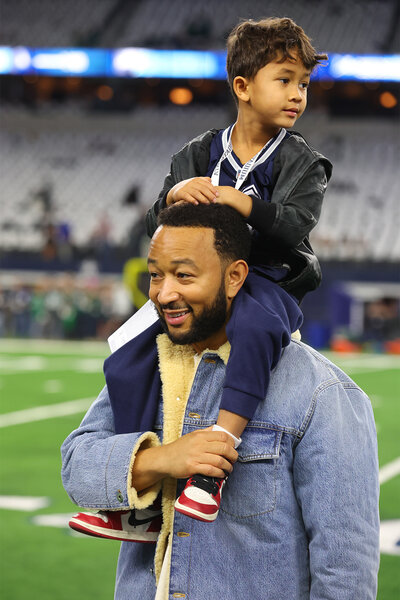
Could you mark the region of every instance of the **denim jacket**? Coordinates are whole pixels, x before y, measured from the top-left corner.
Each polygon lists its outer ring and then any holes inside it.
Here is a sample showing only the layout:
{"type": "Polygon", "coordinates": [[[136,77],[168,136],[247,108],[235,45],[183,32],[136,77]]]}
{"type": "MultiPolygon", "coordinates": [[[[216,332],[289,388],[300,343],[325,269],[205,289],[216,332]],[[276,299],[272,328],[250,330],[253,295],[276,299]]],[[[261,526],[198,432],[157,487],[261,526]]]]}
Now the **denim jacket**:
{"type": "MultiPolygon", "coordinates": [[[[376,433],[370,400],[353,381],[325,358],[301,342],[292,341],[272,374],[267,399],[261,403],[242,435],[238,461],[225,486],[220,512],[215,522],[205,524],[175,512],[173,527],[169,598],[240,600],[371,600],[376,598],[377,574],[379,562],[378,469],[376,433]]],[[[69,436],[62,446],[64,486],[73,501],[80,506],[113,510],[144,508],[143,501],[131,488],[130,473],[133,455],[144,439],[158,445],[163,436],[162,401],[153,431],[115,434],[114,420],[107,389],[104,388],[76,431],[69,436]]],[[[216,420],[225,373],[225,364],[216,354],[206,353],[198,366],[185,411],[182,434],[213,424],[216,420]]],[[[117,600],[154,600],[156,585],[154,573],[154,545],[122,542],[118,564],[115,596],[117,600]]],[[[159,491],[155,488],[146,501],[148,506],[159,491]]],[[[177,493],[181,492],[184,482],[179,482],[177,493]]]]}

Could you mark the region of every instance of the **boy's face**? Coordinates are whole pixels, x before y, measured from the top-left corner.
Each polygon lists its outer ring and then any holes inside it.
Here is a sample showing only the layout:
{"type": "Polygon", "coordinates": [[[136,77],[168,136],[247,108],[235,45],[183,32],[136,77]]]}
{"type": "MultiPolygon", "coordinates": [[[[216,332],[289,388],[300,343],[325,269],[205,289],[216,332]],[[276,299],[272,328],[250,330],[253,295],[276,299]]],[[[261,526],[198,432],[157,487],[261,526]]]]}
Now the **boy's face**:
{"type": "Polygon", "coordinates": [[[242,98],[246,103],[247,109],[251,111],[252,117],[257,121],[273,135],[277,133],[281,127],[290,128],[303,113],[307,104],[307,90],[310,78],[310,73],[299,58],[297,52],[293,51],[294,60],[288,59],[282,62],[278,62],[279,56],[259,70],[252,80],[245,80],[246,84],[244,88],[245,92],[242,98]]]}

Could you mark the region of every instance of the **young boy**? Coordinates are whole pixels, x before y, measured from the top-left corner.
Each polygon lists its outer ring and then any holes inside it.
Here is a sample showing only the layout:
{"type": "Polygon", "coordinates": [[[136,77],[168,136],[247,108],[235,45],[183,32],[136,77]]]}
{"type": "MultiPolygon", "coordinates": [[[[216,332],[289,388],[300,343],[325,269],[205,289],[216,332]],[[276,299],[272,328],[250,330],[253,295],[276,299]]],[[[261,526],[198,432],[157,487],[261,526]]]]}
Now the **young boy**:
{"type": "MultiPolygon", "coordinates": [[[[236,123],[222,131],[210,130],[190,142],[172,158],[171,169],[158,200],[147,214],[147,231],[152,236],[157,226],[157,216],[160,210],[176,202],[206,203],[217,202],[232,206],[245,218],[252,229],[253,241],[251,267],[246,286],[235,301],[227,332],[231,350],[216,428],[228,432],[238,448],[242,433],[268,389],[270,373],[279,360],[282,350],[290,341],[291,334],[299,328],[302,318],[298,305],[305,293],[317,287],[320,281],[320,268],[308,240],[308,234],[318,221],[323,198],[332,167],[327,159],[310,148],[302,136],[288,131],[305,110],[307,102],[307,90],[312,70],[326,55],[317,54],[303,30],[288,18],[272,18],[259,21],[245,21],[234,28],[228,39],[227,65],[228,79],[238,110],[236,123]]],[[[176,510],[197,519],[210,522],[217,517],[226,478],[219,480],[196,475],[189,479],[175,505],[176,510]]],[[[99,536],[121,538],[136,541],[155,541],[137,538],[134,526],[128,534],[117,513],[102,513],[96,516],[79,513],[71,525],[76,529],[99,536]],[[106,518],[108,531],[105,536],[102,523],[106,518]]],[[[143,522],[135,511],[133,522],[143,522]]],[[[145,335],[144,342],[137,338],[137,345],[149,343],[145,335]]]]}

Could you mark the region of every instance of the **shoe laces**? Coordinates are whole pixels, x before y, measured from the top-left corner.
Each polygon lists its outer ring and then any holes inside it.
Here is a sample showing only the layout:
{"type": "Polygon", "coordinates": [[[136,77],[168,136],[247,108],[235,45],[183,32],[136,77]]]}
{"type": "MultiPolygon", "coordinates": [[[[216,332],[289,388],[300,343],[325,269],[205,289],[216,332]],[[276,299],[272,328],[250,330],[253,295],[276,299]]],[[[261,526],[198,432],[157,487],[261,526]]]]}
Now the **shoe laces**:
{"type": "Polygon", "coordinates": [[[128,521],[129,525],[135,527],[137,526],[136,515],[136,509],[133,508],[129,516],[128,521]]]}
{"type": "Polygon", "coordinates": [[[192,477],[190,481],[192,485],[209,493],[215,496],[218,492],[222,484],[225,480],[225,478],[216,478],[197,474],[192,477]]]}

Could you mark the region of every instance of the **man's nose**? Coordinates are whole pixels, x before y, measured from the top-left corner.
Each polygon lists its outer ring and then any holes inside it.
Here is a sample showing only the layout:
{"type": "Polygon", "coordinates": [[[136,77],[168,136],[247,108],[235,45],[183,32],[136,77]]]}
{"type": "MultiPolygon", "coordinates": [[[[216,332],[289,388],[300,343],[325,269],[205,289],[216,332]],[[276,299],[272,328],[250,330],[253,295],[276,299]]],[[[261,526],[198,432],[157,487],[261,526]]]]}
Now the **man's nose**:
{"type": "Polygon", "coordinates": [[[167,304],[174,301],[178,300],[180,297],[176,284],[173,281],[166,278],[161,285],[158,294],[157,299],[160,304],[167,304]]]}

